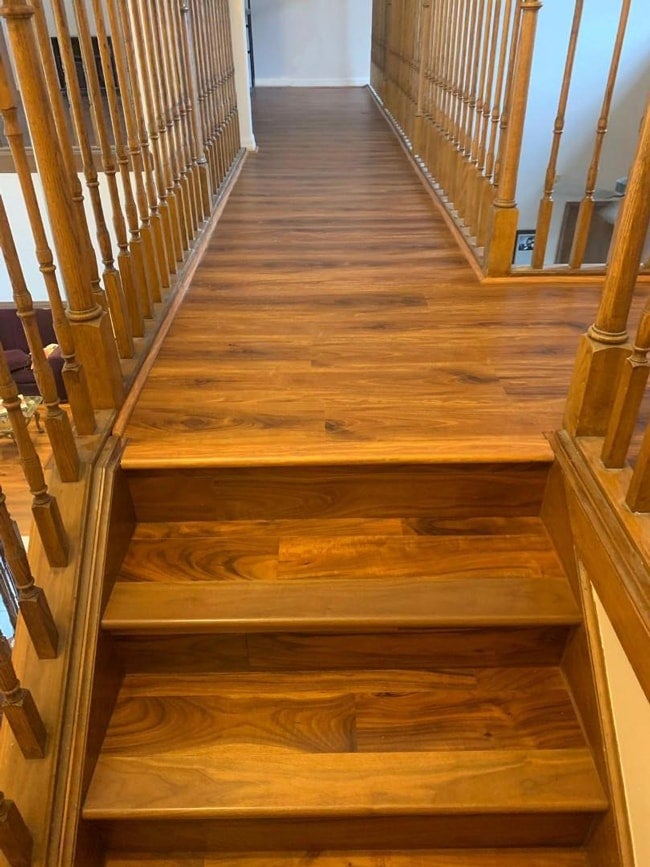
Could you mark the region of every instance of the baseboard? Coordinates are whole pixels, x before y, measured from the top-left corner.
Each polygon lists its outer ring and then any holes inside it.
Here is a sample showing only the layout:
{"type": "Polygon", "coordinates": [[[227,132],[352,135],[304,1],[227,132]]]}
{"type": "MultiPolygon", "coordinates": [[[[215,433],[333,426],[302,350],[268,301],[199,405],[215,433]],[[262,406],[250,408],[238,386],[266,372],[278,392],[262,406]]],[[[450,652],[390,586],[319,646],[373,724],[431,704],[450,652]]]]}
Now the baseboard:
{"type": "Polygon", "coordinates": [[[256,77],[255,84],[256,87],[363,87],[367,86],[369,82],[368,77],[364,76],[355,78],[294,78],[288,77],[284,78],[262,78],[256,77]]]}

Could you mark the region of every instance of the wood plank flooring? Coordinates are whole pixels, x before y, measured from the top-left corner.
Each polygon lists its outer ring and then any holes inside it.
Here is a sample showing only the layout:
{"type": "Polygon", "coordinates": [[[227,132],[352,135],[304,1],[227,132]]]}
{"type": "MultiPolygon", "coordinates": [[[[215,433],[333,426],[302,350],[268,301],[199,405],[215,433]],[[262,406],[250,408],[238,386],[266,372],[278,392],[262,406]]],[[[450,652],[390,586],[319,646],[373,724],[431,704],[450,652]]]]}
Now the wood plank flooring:
{"type": "Polygon", "coordinates": [[[583,285],[480,285],[366,90],[352,89],[264,89],[255,95],[255,124],[260,153],[250,155],[128,424],[124,467],[232,466],[292,463],[344,464],[349,462],[548,460],[551,454],[542,432],[558,427],[578,336],[594,317],[597,289],[583,285]]]}

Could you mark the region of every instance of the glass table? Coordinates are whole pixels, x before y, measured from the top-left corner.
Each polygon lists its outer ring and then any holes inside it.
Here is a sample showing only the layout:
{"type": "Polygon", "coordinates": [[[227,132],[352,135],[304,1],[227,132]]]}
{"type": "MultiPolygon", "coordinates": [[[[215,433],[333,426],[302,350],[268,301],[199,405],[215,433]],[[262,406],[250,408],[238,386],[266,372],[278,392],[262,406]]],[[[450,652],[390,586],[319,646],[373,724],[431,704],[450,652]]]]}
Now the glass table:
{"type": "MultiPolygon", "coordinates": [[[[40,409],[43,403],[43,398],[40,396],[27,396],[19,395],[21,402],[21,410],[27,424],[33,419],[37,431],[40,433],[44,432],[40,418],[40,409]]],[[[6,408],[0,398],[0,438],[5,437],[13,438],[13,432],[6,408]]]]}

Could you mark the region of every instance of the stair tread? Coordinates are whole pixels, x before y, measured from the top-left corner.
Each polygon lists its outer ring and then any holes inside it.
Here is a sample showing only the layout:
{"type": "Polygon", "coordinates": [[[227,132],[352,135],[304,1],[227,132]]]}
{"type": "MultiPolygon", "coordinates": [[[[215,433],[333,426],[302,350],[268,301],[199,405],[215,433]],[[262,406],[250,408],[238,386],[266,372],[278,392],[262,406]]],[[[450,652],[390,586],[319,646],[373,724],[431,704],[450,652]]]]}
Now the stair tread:
{"type": "Polygon", "coordinates": [[[231,745],[261,744],[303,752],[407,752],[444,749],[565,748],[585,746],[584,738],[562,675],[557,667],[460,669],[447,671],[368,671],[269,673],[246,673],[192,676],[128,675],[118,697],[102,749],[104,754],[150,755],[165,752],[231,745]]]}
{"type": "MultiPolygon", "coordinates": [[[[412,867],[416,865],[423,867],[588,867],[587,855],[579,850],[565,850],[559,849],[473,850],[451,851],[412,850],[408,851],[362,851],[312,852],[234,853],[166,858],[147,860],[147,867],[304,867],[308,864],[318,867],[412,867]]],[[[108,855],[105,867],[135,867],[142,864],[140,856],[108,855]]]]}
{"type": "Polygon", "coordinates": [[[231,747],[146,756],[100,755],[82,814],[89,820],[161,818],[180,819],[324,817],[487,814],[588,813],[606,810],[608,803],[588,749],[534,750],[442,751],[418,753],[390,753],[300,754],[262,747],[254,749],[247,745],[246,749],[231,747]]]}
{"type": "Polygon", "coordinates": [[[567,580],[563,578],[500,577],[496,578],[461,577],[457,578],[401,578],[339,579],[334,592],[327,582],[318,579],[236,582],[169,583],[117,581],[103,618],[103,628],[120,632],[137,631],[191,631],[212,629],[238,631],[355,630],[385,628],[467,627],[476,626],[577,624],[581,617],[567,580]]]}

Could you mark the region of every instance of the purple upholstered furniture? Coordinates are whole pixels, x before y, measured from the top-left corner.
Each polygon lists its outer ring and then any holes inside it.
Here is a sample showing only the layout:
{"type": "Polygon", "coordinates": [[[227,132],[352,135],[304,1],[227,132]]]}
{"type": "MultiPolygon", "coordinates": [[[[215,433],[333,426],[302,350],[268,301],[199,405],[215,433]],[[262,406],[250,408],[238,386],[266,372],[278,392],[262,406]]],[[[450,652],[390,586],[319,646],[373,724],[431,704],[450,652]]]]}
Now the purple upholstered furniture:
{"type": "MultiPolygon", "coordinates": [[[[15,309],[10,307],[0,307],[0,340],[13,378],[21,394],[31,396],[39,395],[31,364],[29,349],[20,320],[15,309]]],[[[44,347],[57,342],[52,323],[52,317],[50,309],[37,307],[34,311],[44,347]]],[[[63,363],[60,348],[55,348],[48,360],[54,374],[59,397],[63,401],[68,400],[61,373],[63,363]]]]}

